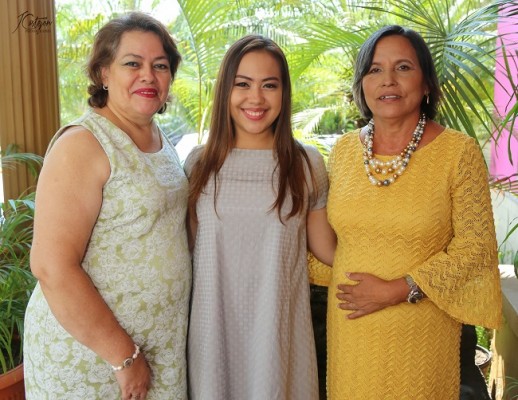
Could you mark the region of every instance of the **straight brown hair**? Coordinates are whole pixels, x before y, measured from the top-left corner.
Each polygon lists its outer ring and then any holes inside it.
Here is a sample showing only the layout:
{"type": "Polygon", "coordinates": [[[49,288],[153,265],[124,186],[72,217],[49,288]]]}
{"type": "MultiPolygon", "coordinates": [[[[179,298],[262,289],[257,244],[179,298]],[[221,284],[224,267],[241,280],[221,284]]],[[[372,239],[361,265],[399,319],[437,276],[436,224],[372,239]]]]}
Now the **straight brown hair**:
{"type": "Polygon", "coordinates": [[[310,162],[306,152],[301,144],[294,139],[291,124],[291,82],[286,57],[278,45],[270,39],[260,35],[247,35],[236,42],[228,49],[221,64],[215,88],[212,114],[208,139],[200,157],[193,167],[190,178],[189,209],[190,215],[196,219],[196,203],[212,175],[215,184],[214,207],[216,207],[218,173],[223,165],[226,158],[235,145],[235,131],[230,113],[230,99],[236,74],[240,63],[245,54],[256,51],[266,51],[276,59],[281,70],[282,97],[281,110],[279,115],[273,124],[274,140],[274,151],[277,161],[279,176],[277,197],[271,208],[276,209],[280,220],[282,221],[281,210],[287,196],[291,195],[292,207],[287,217],[290,218],[302,212],[307,191],[307,185],[303,160],[307,163],[313,184],[315,182],[310,162]]]}

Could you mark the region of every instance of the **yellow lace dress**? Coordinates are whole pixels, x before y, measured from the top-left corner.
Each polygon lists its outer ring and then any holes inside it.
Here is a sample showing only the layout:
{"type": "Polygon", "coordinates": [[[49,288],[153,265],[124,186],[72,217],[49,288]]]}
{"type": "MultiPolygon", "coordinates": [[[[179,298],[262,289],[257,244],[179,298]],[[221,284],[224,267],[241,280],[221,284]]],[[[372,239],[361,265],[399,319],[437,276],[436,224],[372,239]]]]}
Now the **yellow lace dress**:
{"type": "Polygon", "coordinates": [[[456,131],[447,129],[433,141],[415,152],[405,173],[392,185],[380,188],[372,185],[365,175],[359,131],[347,133],[335,145],[329,160],[330,188],[328,202],[328,217],[339,239],[333,269],[314,263],[309,266],[313,284],[329,285],[328,322],[328,359],[327,374],[328,398],[334,400],[386,400],[395,399],[457,400],[459,396],[459,348],[461,323],[497,327],[501,318],[501,296],[494,225],[485,164],[481,153],[473,138],[456,131]],[[347,283],[346,272],[367,272],[388,280],[410,274],[429,297],[417,304],[403,303],[355,320],[347,320],[345,311],[338,308],[338,300],[335,296],[337,283],[347,283]]]}

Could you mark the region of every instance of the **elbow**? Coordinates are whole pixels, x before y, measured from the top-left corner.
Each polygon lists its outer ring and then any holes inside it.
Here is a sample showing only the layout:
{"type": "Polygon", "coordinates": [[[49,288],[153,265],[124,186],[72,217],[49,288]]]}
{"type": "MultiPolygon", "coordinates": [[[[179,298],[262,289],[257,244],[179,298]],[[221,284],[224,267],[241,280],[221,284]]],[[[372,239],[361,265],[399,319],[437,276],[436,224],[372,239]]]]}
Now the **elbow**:
{"type": "Polygon", "coordinates": [[[40,258],[32,251],[30,257],[30,268],[33,275],[38,281],[42,282],[47,280],[49,275],[44,262],[42,262],[40,258]]]}

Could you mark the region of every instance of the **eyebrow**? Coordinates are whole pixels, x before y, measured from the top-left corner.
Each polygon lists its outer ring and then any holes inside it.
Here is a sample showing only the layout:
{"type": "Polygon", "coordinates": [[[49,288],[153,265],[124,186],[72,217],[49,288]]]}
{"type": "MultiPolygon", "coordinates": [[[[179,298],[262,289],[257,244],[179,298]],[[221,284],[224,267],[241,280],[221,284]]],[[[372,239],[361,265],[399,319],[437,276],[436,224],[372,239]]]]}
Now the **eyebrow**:
{"type": "MultiPolygon", "coordinates": [[[[262,82],[273,80],[280,82],[280,80],[278,77],[272,76],[273,77],[269,77],[262,79],[262,82]]],[[[239,78],[251,81],[253,81],[253,79],[247,76],[243,75],[236,75],[235,78],[239,78]]]]}
{"type": "MultiPolygon", "coordinates": [[[[395,61],[395,63],[407,62],[413,64],[415,64],[415,62],[410,59],[404,58],[403,58],[395,61]]],[[[371,65],[378,65],[383,63],[383,61],[379,62],[377,62],[373,60],[371,63],[371,65]]]]}
{"type": "MultiPolygon", "coordinates": [[[[134,57],[139,59],[143,59],[143,57],[137,54],[132,53],[123,54],[121,58],[130,57],[134,57]]],[[[162,55],[164,56],[159,56],[153,59],[154,61],[159,60],[165,59],[166,60],[168,59],[166,55],[162,55]]]]}

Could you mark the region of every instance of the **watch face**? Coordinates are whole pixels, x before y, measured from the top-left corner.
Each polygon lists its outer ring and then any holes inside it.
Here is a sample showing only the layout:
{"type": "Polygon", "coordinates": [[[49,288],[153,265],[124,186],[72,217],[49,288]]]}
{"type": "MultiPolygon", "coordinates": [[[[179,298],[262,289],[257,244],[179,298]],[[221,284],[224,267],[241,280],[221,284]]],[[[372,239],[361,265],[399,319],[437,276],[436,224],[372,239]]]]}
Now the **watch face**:
{"type": "Polygon", "coordinates": [[[423,295],[419,290],[416,290],[412,292],[409,297],[408,300],[410,303],[414,304],[418,302],[423,299],[424,296],[423,295]]]}

